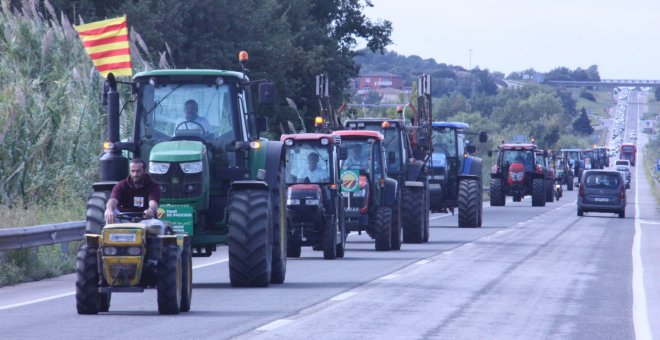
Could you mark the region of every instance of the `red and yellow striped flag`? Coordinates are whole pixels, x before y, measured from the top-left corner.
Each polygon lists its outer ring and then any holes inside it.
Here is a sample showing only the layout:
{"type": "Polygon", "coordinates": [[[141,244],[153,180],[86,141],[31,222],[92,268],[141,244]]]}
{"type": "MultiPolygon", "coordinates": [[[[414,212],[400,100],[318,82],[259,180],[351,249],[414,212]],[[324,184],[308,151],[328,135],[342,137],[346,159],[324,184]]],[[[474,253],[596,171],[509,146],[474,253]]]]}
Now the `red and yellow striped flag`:
{"type": "Polygon", "coordinates": [[[87,52],[91,58],[95,66],[105,79],[110,71],[116,76],[132,76],[132,68],[128,37],[126,16],[111,19],[75,26],[74,26],[80,37],[87,52]]]}

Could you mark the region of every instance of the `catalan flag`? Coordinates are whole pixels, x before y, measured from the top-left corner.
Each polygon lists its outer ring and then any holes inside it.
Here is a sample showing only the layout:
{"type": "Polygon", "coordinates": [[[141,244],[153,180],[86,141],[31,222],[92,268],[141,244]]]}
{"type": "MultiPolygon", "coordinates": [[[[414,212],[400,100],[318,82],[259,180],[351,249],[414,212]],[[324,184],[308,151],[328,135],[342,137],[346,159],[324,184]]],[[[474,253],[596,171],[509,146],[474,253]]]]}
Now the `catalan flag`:
{"type": "Polygon", "coordinates": [[[91,58],[95,66],[105,79],[110,71],[116,76],[132,76],[132,68],[128,37],[126,16],[111,19],[75,26],[74,26],[80,37],[87,52],[91,58]]]}

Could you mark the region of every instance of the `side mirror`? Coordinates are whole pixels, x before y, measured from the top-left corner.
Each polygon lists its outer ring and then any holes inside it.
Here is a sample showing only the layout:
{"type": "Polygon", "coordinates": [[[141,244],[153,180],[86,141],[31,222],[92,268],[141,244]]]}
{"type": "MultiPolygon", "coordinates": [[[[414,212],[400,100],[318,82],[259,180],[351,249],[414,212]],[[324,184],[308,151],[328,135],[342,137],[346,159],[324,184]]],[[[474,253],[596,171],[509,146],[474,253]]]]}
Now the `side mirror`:
{"type": "Polygon", "coordinates": [[[471,155],[475,154],[477,150],[475,145],[467,145],[466,148],[466,152],[471,155]]]}
{"type": "Polygon", "coordinates": [[[274,83],[265,82],[263,83],[259,83],[258,87],[259,101],[259,105],[273,105],[275,101],[275,90],[274,83]]]}
{"type": "Polygon", "coordinates": [[[258,133],[265,132],[267,129],[267,118],[265,117],[261,117],[257,116],[256,118],[255,116],[255,126],[258,133]]]}
{"type": "Polygon", "coordinates": [[[395,164],[396,162],[396,155],[394,151],[388,151],[387,156],[387,163],[390,164],[395,164]]]}
{"type": "Polygon", "coordinates": [[[482,130],[479,134],[479,141],[480,143],[484,143],[487,142],[488,138],[487,132],[483,131],[482,130]]]}
{"type": "Polygon", "coordinates": [[[338,154],[339,160],[346,160],[348,157],[348,150],[344,147],[339,147],[338,150],[338,154]]]}
{"type": "Polygon", "coordinates": [[[493,156],[493,152],[494,151],[490,150],[488,152],[488,157],[492,157],[493,156]]]}

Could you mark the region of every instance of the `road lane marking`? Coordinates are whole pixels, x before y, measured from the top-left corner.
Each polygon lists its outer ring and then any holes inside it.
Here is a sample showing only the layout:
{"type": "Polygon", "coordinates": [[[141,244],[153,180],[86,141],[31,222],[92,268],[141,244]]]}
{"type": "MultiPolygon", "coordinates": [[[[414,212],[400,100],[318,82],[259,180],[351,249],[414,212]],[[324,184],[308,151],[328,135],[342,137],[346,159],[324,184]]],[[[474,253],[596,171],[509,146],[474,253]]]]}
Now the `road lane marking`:
{"type": "Polygon", "coordinates": [[[340,294],[330,299],[330,301],[342,301],[347,299],[358,294],[355,292],[347,292],[340,294]]]}
{"type": "Polygon", "coordinates": [[[5,306],[0,306],[0,310],[3,310],[15,308],[38,303],[52,300],[70,296],[75,295],[75,292],[68,292],[70,293],[66,293],[52,296],[33,300],[28,301],[21,303],[14,304],[5,306]]]}
{"type": "MultiPolygon", "coordinates": [[[[640,220],[639,195],[639,185],[635,185],[635,230],[634,241],[632,250],[633,274],[632,280],[633,298],[633,319],[636,339],[652,339],[648,317],[646,296],[645,292],[643,263],[641,257],[641,242],[642,232],[640,220]]],[[[639,171],[640,163],[635,168],[635,179],[639,178],[639,171]]],[[[639,104],[637,107],[637,131],[639,131],[639,104]]]]}
{"type": "Polygon", "coordinates": [[[384,276],[379,279],[381,280],[391,280],[399,277],[402,275],[396,274],[391,274],[384,276]]]}
{"type": "Polygon", "coordinates": [[[279,319],[260,327],[255,330],[260,331],[271,331],[287,325],[293,322],[295,320],[285,319],[279,319]]]}
{"type": "Polygon", "coordinates": [[[448,217],[449,216],[453,216],[452,214],[448,214],[448,213],[443,215],[437,216],[430,218],[430,220],[434,220],[440,218],[448,217]]]}
{"type": "MultiPolygon", "coordinates": [[[[21,307],[29,305],[48,301],[71,296],[75,295],[75,291],[51,296],[42,298],[14,304],[4,306],[0,306],[0,310],[4,310],[21,307]]],[[[228,258],[224,258],[216,261],[195,266],[193,266],[193,269],[197,269],[206,267],[226,262],[228,261],[228,258]]]]}
{"type": "Polygon", "coordinates": [[[643,220],[640,220],[640,223],[644,224],[659,225],[660,225],[660,221],[643,220]]]}
{"type": "Polygon", "coordinates": [[[430,263],[431,261],[427,259],[423,259],[419,261],[413,264],[417,265],[424,265],[430,263]]]}

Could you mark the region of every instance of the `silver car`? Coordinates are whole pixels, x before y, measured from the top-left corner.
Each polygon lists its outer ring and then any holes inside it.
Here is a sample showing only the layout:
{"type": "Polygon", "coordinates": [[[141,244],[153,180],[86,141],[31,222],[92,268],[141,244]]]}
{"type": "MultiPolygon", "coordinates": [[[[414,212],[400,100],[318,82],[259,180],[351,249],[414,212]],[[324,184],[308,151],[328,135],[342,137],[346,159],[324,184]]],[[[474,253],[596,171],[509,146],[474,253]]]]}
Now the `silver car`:
{"type": "Polygon", "coordinates": [[[625,180],[625,188],[628,189],[630,188],[631,175],[630,166],[624,165],[616,165],[616,166],[615,170],[619,172],[623,175],[623,177],[625,180]]]}
{"type": "Polygon", "coordinates": [[[621,173],[617,171],[605,170],[585,170],[580,180],[577,207],[577,216],[583,216],[585,212],[608,212],[618,214],[618,218],[625,218],[626,198],[625,181],[621,173]]]}

